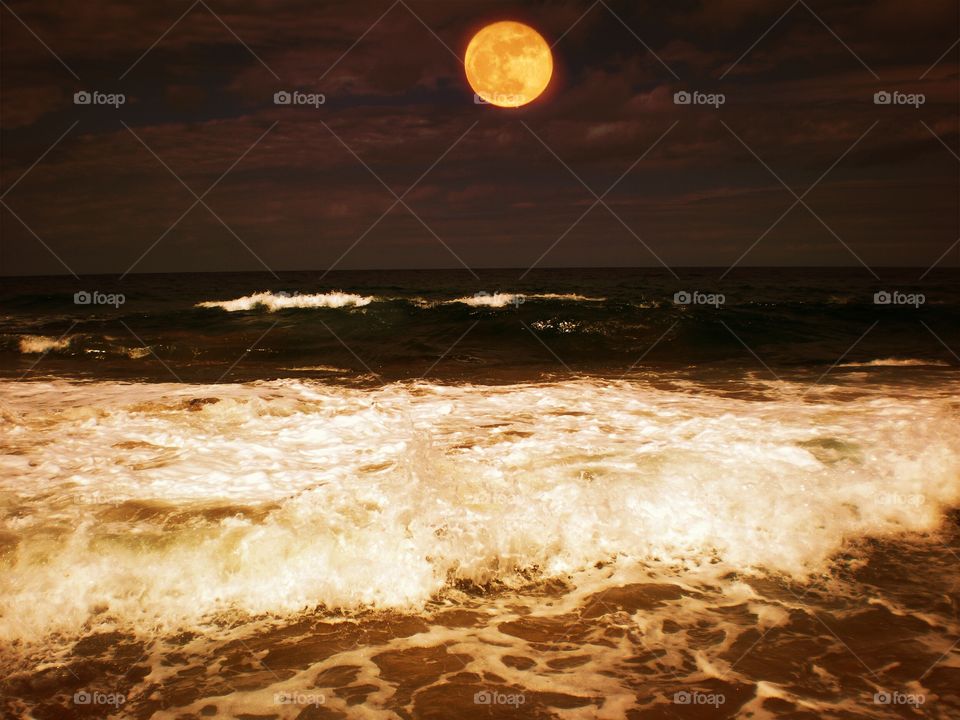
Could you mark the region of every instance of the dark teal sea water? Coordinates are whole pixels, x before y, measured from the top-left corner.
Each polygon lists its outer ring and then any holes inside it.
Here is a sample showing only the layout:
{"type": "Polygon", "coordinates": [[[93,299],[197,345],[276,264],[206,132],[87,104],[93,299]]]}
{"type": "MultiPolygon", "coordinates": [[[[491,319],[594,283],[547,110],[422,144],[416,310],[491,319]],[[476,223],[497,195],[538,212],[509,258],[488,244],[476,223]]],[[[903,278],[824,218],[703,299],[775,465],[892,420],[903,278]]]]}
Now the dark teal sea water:
{"type": "Polygon", "coordinates": [[[4,279],[0,285],[0,373],[17,377],[33,366],[30,374],[139,380],[213,381],[229,369],[228,379],[236,381],[285,377],[318,378],[335,381],[412,379],[424,375],[450,381],[528,380],[554,373],[615,375],[651,368],[692,373],[755,370],[821,373],[835,363],[864,363],[894,359],[957,366],[960,343],[960,270],[934,270],[921,279],[922,269],[881,269],[879,281],[864,269],[749,269],[736,270],[721,281],[718,269],[680,269],[678,279],[661,269],[563,269],[534,271],[521,280],[517,270],[481,271],[479,281],[464,271],[392,271],[283,273],[279,279],[265,273],[129,276],[121,281],[114,277],[4,279]],[[96,299],[90,304],[75,304],[74,294],[86,292],[96,299]],[[887,292],[893,302],[878,305],[875,295],[887,292]]]}

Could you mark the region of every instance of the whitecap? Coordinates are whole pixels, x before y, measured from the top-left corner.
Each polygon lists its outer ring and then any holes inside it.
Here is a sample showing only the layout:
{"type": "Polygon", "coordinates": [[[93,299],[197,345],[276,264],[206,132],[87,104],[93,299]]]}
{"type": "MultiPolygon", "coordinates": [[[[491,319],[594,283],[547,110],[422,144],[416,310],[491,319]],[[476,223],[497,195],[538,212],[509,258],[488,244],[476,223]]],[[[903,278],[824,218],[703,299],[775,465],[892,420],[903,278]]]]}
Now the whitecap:
{"type": "Polygon", "coordinates": [[[248,311],[258,307],[266,307],[270,312],[290,308],[328,308],[361,307],[368,305],[376,299],[372,296],[364,296],[336,291],[327,293],[313,294],[294,294],[263,292],[256,293],[231,300],[219,301],[209,301],[198,303],[196,307],[209,308],[219,308],[229,312],[248,311]]]}

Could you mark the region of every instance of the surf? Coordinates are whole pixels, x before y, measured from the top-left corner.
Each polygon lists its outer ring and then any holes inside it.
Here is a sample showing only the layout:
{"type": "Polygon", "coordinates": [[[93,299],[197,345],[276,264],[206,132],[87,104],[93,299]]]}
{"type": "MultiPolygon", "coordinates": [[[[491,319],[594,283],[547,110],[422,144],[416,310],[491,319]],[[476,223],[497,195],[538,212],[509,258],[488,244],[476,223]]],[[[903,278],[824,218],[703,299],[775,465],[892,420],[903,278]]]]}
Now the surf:
{"type": "Polygon", "coordinates": [[[0,486],[4,512],[0,638],[38,641],[54,633],[77,633],[92,623],[133,629],[199,627],[224,613],[292,615],[317,606],[355,612],[368,608],[414,611],[461,584],[510,588],[552,579],[589,578],[597,564],[621,568],[617,582],[654,571],[678,578],[737,574],[807,578],[829,572],[836,557],[870,538],[935,538],[948,510],[960,505],[960,446],[953,386],[894,393],[878,389],[806,397],[803,384],[771,383],[767,396],[748,399],[695,386],[659,389],[645,382],[583,379],[501,386],[394,383],[371,388],[338,387],[296,380],[214,385],[50,381],[2,383],[0,486]]]}

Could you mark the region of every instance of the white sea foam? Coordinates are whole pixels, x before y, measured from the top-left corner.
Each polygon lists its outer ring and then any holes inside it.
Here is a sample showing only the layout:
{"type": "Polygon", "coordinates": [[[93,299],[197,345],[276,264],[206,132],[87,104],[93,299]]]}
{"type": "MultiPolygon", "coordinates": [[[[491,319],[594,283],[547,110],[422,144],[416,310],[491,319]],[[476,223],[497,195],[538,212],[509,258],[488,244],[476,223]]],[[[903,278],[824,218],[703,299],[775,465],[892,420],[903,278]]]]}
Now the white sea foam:
{"type": "Polygon", "coordinates": [[[573,302],[604,302],[604,298],[583,296],[578,294],[548,293],[523,294],[519,293],[485,293],[448,300],[431,300],[419,297],[409,298],[381,298],[337,291],[319,294],[295,294],[260,292],[229,300],[206,301],[196,304],[199,308],[218,308],[229,312],[248,311],[257,307],[264,307],[271,311],[292,308],[326,308],[363,307],[373,302],[392,299],[404,299],[422,309],[430,309],[438,305],[463,304],[475,307],[503,308],[537,300],[559,300],[573,302]]]}
{"type": "Polygon", "coordinates": [[[462,297],[447,302],[447,304],[464,304],[473,307],[481,307],[502,308],[511,305],[516,305],[523,302],[522,295],[511,293],[494,293],[492,294],[480,294],[473,296],[462,297]]]}
{"type": "Polygon", "coordinates": [[[585,380],[500,387],[395,384],[373,389],[337,388],[303,380],[204,386],[118,383],[10,382],[0,384],[4,412],[0,420],[0,496],[7,507],[0,540],[9,551],[0,567],[0,639],[35,638],[56,631],[75,632],[92,618],[150,629],[194,624],[221,611],[285,614],[316,606],[418,608],[453,581],[522,583],[522,572],[567,578],[601,562],[669,569],[673,572],[783,573],[799,577],[826,570],[832,557],[857,539],[934,531],[960,499],[960,435],[953,388],[893,394],[865,390],[856,398],[803,400],[801,387],[782,382],[777,399],[760,401],[699,392],[661,390],[644,383],[585,380]]]}
{"type": "Polygon", "coordinates": [[[211,308],[219,308],[229,312],[246,311],[259,307],[266,307],[270,312],[290,308],[329,308],[360,307],[368,305],[376,299],[374,297],[342,292],[334,292],[315,294],[295,294],[291,295],[283,293],[261,292],[230,300],[222,301],[209,301],[198,303],[196,307],[211,308]]]}
{"type": "Polygon", "coordinates": [[[852,362],[840,364],[839,367],[949,367],[949,363],[943,361],[923,359],[917,359],[885,358],[862,362],[852,362]]]}
{"type": "Polygon", "coordinates": [[[72,337],[59,338],[37,335],[27,335],[19,337],[19,346],[20,352],[25,354],[42,353],[54,350],[59,350],[66,349],[72,342],[72,337]]]}
{"type": "Polygon", "coordinates": [[[448,304],[463,304],[473,307],[482,307],[501,308],[513,305],[518,305],[533,300],[560,300],[572,302],[603,302],[605,298],[589,297],[577,294],[539,293],[527,294],[498,292],[493,294],[480,293],[476,295],[457,298],[446,302],[448,304]]]}
{"type": "Polygon", "coordinates": [[[313,372],[336,373],[347,373],[352,372],[348,369],[329,365],[306,365],[304,366],[297,366],[286,368],[285,369],[292,372],[313,372]]]}
{"type": "Polygon", "coordinates": [[[142,359],[153,355],[152,354],[149,348],[140,346],[142,347],[131,347],[122,349],[124,354],[131,359],[142,359]]]}

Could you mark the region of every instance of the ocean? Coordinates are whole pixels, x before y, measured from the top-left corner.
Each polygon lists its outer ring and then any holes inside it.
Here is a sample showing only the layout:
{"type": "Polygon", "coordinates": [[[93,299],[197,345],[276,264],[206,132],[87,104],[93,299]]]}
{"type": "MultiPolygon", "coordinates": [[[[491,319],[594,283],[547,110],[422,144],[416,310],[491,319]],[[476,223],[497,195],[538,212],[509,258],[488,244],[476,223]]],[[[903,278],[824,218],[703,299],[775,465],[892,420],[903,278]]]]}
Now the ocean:
{"type": "Polygon", "coordinates": [[[611,269],[510,271],[304,272],[65,278],[5,278],[0,290],[0,709],[10,717],[249,718],[880,718],[960,716],[960,313],[960,270],[864,269],[739,269],[720,279],[721,270],[684,268],[676,278],[663,269],[611,269]]]}

